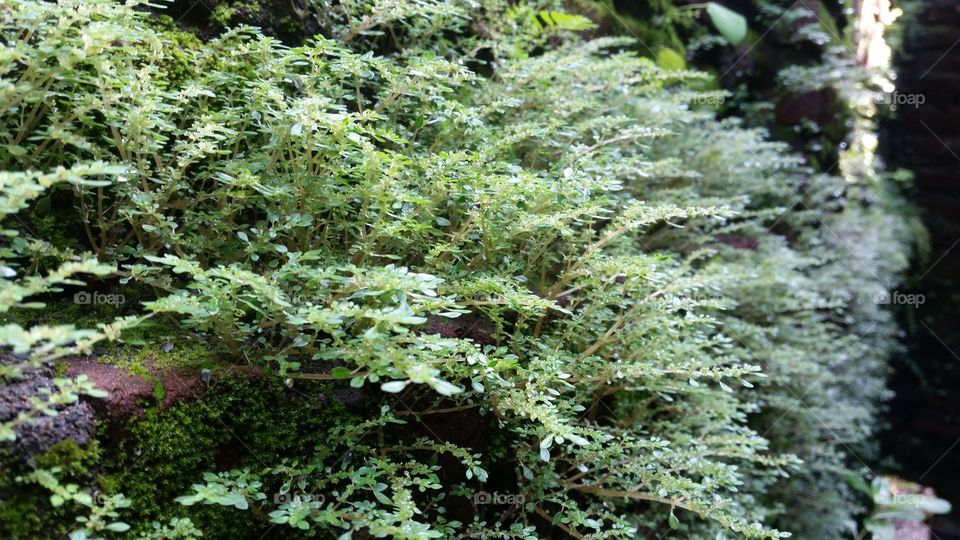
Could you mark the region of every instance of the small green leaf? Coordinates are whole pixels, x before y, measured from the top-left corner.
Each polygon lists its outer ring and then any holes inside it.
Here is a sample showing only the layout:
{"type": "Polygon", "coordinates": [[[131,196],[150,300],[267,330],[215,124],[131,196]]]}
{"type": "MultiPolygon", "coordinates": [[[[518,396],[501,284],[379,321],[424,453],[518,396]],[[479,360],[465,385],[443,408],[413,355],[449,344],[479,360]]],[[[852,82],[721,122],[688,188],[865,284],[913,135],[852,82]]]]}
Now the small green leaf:
{"type": "Polygon", "coordinates": [[[569,433],[565,436],[568,440],[580,446],[585,446],[589,445],[589,441],[581,436],[569,433]]]}
{"type": "Polygon", "coordinates": [[[441,380],[438,380],[432,383],[433,388],[439,393],[446,396],[455,395],[453,394],[461,393],[463,389],[449,382],[441,380]]]}
{"type": "Polygon", "coordinates": [[[7,150],[12,156],[17,158],[25,156],[27,154],[27,150],[23,146],[11,144],[6,146],[7,150]]]}
{"type": "Polygon", "coordinates": [[[409,381],[392,381],[381,384],[381,390],[385,392],[392,393],[397,393],[403,390],[407,385],[409,381]]]}
{"type": "Polygon", "coordinates": [[[123,522],[114,522],[107,525],[106,528],[111,531],[116,532],[124,532],[130,529],[130,525],[123,522]]]}
{"type": "Polygon", "coordinates": [[[49,195],[44,197],[37,199],[35,203],[35,213],[39,216],[45,216],[50,213],[51,203],[51,198],[49,195]]]}
{"type": "Polygon", "coordinates": [[[102,399],[108,397],[109,393],[101,389],[92,388],[85,391],[85,394],[92,397],[102,399]]]}
{"type": "Polygon", "coordinates": [[[739,45],[747,35],[747,21],[742,15],[722,5],[715,2],[708,2],[706,6],[706,10],[717,30],[733,45],[739,45]]]}
{"type": "Polygon", "coordinates": [[[383,504],[388,505],[392,505],[393,501],[382,493],[378,491],[373,491],[373,494],[376,499],[383,504]]]}
{"type": "Polygon", "coordinates": [[[675,529],[679,528],[680,523],[677,517],[674,514],[672,509],[671,511],[668,520],[669,525],[671,529],[675,529]]]}
{"type": "Polygon", "coordinates": [[[683,55],[672,49],[664,47],[659,50],[656,60],[658,65],[663,68],[673,71],[680,71],[686,69],[686,62],[683,55]]]}
{"type": "Polygon", "coordinates": [[[570,14],[558,11],[551,11],[543,10],[533,17],[533,21],[536,26],[541,29],[553,29],[558,30],[581,31],[588,30],[596,26],[594,22],[590,19],[581,15],[570,14]]]}

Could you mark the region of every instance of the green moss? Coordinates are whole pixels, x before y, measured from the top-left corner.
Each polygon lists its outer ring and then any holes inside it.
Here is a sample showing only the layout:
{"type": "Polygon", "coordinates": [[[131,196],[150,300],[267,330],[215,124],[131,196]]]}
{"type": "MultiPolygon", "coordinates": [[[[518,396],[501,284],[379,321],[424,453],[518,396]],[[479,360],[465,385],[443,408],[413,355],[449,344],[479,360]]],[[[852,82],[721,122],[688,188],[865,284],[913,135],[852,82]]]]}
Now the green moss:
{"type": "Polygon", "coordinates": [[[287,16],[282,19],[279,23],[279,28],[281,32],[294,35],[302,30],[302,22],[291,16],[287,16]]]}
{"type": "Polygon", "coordinates": [[[200,341],[189,341],[185,339],[166,341],[167,336],[156,336],[152,343],[144,346],[119,346],[103,359],[110,364],[134,370],[142,366],[154,367],[159,369],[180,368],[189,368],[197,370],[206,368],[213,369],[223,364],[218,361],[216,349],[200,341]],[[165,343],[173,343],[173,348],[168,351],[164,350],[165,343]]]}
{"type": "Polygon", "coordinates": [[[84,447],[69,439],[56,444],[47,452],[34,458],[37,468],[44,469],[60,468],[62,474],[66,478],[82,478],[88,475],[95,466],[101,457],[101,450],[97,441],[92,441],[84,447]]]}
{"type": "MultiPolygon", "coordinates": [[[[78,328],[95,329],[100,323],[108,323],[118,317],[143,313],[142,302],[154,299],[154,292],[146,286],[128,284],[122,285],[108,281],[96,281],[88,279],[85,285],[81,288],[52,297],[48,295],[30,298],[45,304],[40,308],[15,308],[0,316],[0,322],[20,324],[22,326],[45,325],[72,325],[78,328]],[[102,295],[98,301],[94,301],[92,296],[87,297],[88,302],[84,303],[83,293],[102,295]],[[120,304],[106,303],[106,295],[113,295],[113,299],[122,300],[120,304]]],[[[124,338],[128,341],[145,337],[150,333],[155,333],[155,327],[147,324],[143,328],[124,333],[124,338]]],[[[176,335],[183,336],[182,331],[176,335]]]]}
{"type": "Polygon", "coordinates": [[[39,538],[45,521],[35,509],[47,506],[46,500],[47,496],[43,489],[36,486],[31,486],[27,488],[18,488],[17,497],[10,499],[5,499],[0,505],[0,536],[7,538],[39,538]]]}
{"type": "Polygon", "coordinates": [[[53,373],[55,377],[65,377],[67,374],[69,366],[69,363],[65,361],[60,360],[53,362],[52,367],[53,373]]]}
{"type": "Polygon", "coordinates": [[[210,538],[240,538],[237,531],[249,531],[249,537],[260,537],[262,525],[252,514],[215,506],[183,507],[173,502],[175,498],[188,492],[192,484],[200,482],[203,472],[242,467],[259,468],[282,460],[305,455],[319,442],[316,433],[324,433],[334,422],[346,419],[342,407],[327,400],[310,400],[290,396],[287,391],[268,381],[243,374],[233,373],[211,382],[212,387],[200,401],[184,402],[163,411],[152,410],[130,422],[125,436],[117,449],[108,458],[105,473],[99,481],[107,493],[123,493],[133,501],[132,515],[128,516],[129,522],[147,526],[153,520],[164,522],[173,517],[189,517],[210,538]]]}
{"type": "Polygon", "coordinates": [[[341,406],[326,399],[310,400],[290,393],[273,382],[247,374],[228,372],[211,380],[211,387],[200,401],[182,402],[166,410],[153,409],[121,426],[100,424],[98,439],[83,447],[70,440],[59,443],[46,453],[36,457],[32,466],[21,461],[7,460],[14,465],[0,468],[0,538],[37,538],[58,537],[68,533],[74,517],[68,508],[53,508],[49,503],[49,492],[37,485],[20,483],[16,479],[36,468],[59,468],[62,482],[98,489],[105,494],[122,493],[133,501],[132,508],[124,511],[122,518],[140,532],[149,529],[152,521],[168,522],[172,517],[189,517],[210,538],[260,538],[264,525],[251,513],[218,506],[184,507],[174,502],[175,498],[190,491],[190,486],[201,481],[203,472],[243,467],[257,469],[284,459],[307,456],[316,444],[323,444],[316,434],[327,432],[334,423],[351,419],[341,406]]]}
{"type": "Polygon", "coordinates": [[[148,24],[159,32],[163,40],[169,44],[165,49],[166,54],[165,59],[166,61],[158,73],[162,74],[170,87],[179,87],[180,83],[195,74],[195,61],[192,56],[191,52],[202,47],[202,41],[195,35],[181,29],[171,17],[164,15],[155,15],[147,19],[148,24]]]}
{"type": "Polygon", "coordinates": [[[65,200],[63,196],[68,194],[54,192],[41,201],[51,201],[34,206],[33,211],[24,214],[29,221],[29,225],[34,237],[48,242],[58,250],[68,251],[78,247],[78,234],[82,229],[82,224],[79,218],[79,214],[74,207],[72,197],[65,200]]]}
{"type": "Polygon", "coordinates": [[[43,487],[31,483],[18,482],[18,478],[35,469],[60,469],[58,475],[65,484],[71,482],[87,486],[91,480],[91,473],[103,454],[96,440],[83,447],[70,439],[58,443],[45,453],[35,456],[33,467],[21,461],[0,456],[0,538],[52,538],[64,536],[70,531],[73,520],[66,507],[54,508],[49,503],[50,493],[43,487]]]}
{"type": "Polygon", "coordinates": [[[53,510],[41,511],[49,506],[48,499],[49,493],[41,487],[34,485],[17,485],[5,474],[0,489],[0,532],[0,537],[7,538],[41,538],[47,520],[62,512],[53,510]]]}
{"type": "MultiPolygon", "coordinates": [[[[99,361],[115,366],[124,368],[135,374],[154,380],[149,369],[215,369],[224,365],[220,347],[209,343],[200,337],[185,335],[183,329],[164,319],[150,319],[122,333],[122,342],[101,342],[97,346],[104,349],[99,361]],[[173,344],[173,349],[165,350],[167,343],[173,344]]],[[[117,317],[142,311],[141,303],[152,298],[152,293],[142,288],[124,286],[102,291],[124,295],[124,303],[120,306],[104,304],[76,304],[72,297],[48,300],[45,307],[37,309],[14,309],[0,316],[0,323],[5,324],[11,323],[26,327],[37,325],[60,325],[71,324],[78,328],[96,329],[97,324],[110,321],[117,317]]],[[[60,377],[66,373],[67,363],[59,362],[54,365],[55,373],[60,377]]],[[[94,284],[84,289],[101,292],[94,284]]]]}
{"type": "Polygon", "coordinates": [[[210,20],[214,23],[220,26],[227,26],[236,13],[236,9],[227,4],[218,4],[210,14],[210,20]]]}

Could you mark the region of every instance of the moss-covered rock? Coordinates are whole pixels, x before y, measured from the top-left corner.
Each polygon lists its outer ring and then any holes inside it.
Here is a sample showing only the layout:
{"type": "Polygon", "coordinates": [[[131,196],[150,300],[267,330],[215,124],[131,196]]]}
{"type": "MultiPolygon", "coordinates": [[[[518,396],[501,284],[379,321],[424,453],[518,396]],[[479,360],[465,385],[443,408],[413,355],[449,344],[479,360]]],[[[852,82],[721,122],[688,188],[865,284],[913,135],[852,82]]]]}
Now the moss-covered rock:
{"type": "MultiPolygon", "coordinates": [[[[134,501],[130,522],[145,527],[153,520],[164,522],[174,517],[188,516],[207,536],[214,538],[243,538],[246,530],[251,538],[260,538],[262,525],[253,513],[240,513],[231,508],[208,506],[181,507],[173,499],[190,491],[190,485],[200,482],[205,471],[244,467],[255,469],[289,458],[297,458],[311,451],[317,434],[325,431],[337,421],[344,421],[348,416],[343,406],[324,396],[310,398],[294,393],[272,381],[248,373],[233,371],[212,378],[204,396],[199,400],[181,402],[165,410],[155,408],[127,423],[122,441],[107,452],[104,470],[98,481],[108,493],[123,493],[134,501]]],[[[101,435],[107,440],[113,439],[107,428],[101,435]]]]}
{"type": "Polygon", "coordinates": [[[151,530],[154,522],[166,523],[175,518],[189,517],[209,538],[260,538],[264,524],[252,513],[239,513],[231,508],[212,506],[183,507],[174,499],[190,491],[190,486],[201,481],[204,472],[242,467],[255,469],[287,459],[295,459],[311,452],[319,434],[325,432],[336,422],[350,419],[343,406],[323,394],[312,397],[294,392],[274,381],[250,371],[234,369],[216,373],[203,385],[195,399],[181,397],[181,401],[167,405],[159,398],[139,414],[122,417],[113,416],[99,421],[97,438],[83,444],[71,439],[62,440],[29,461],[10,457],[0,472],[0,538],[53,538],[69,533],[77,515],[83,515],[82,509],[69,506],[52,507],[49,503],[51,492],[24,478],[34,470],[55,470],[61,483],[73,483],[95,495],[125,494],[134,504],[120,516],[137,531],[151,530]]]}
{"type": "Polygon", "coordinates": [[[101,449],[96,439],[82,446],[70,438],[56,444],[45,452],[34,457],[31,465],[23,461],[5,461],[0,470],[0,537],[15,539],[40,538],[57,538],[69,533],[72,522],[67,508],[53,507],[49,504],[50,492],[40,486],[25,481],[23,476],[35,469],[59,470],[60,479],[88,483],[102,456],[101,449]]]}

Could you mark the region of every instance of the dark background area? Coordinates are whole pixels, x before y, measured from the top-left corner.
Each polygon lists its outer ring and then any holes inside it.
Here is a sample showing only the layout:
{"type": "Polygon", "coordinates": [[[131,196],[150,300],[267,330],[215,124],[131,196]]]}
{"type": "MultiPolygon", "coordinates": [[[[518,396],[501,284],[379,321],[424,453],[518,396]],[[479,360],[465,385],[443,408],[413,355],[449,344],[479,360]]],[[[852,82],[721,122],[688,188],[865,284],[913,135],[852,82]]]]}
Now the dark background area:
{"type": "Polygon", "coordinates": [[[960,131],[960,3],[955,0],[927,0],[921,3],[917,17],[906,19],[903,46],[896,57],[897,91],[902,94],[920,94],[926,98],[922,106],[899,106],[896,118],[886,123],[882,132],[884,153],[890,169],[900,167],[913,171],[915,176],[910,195],[929,232],[931,241],[929,258],[915,261],[905,292],[925,294],[925,304],[916,309],[906,305],[902,315],[907,330],[905,355],[895,362],[891,388],[897,393],[890,405],[889,426],[883,438],[884,453],[896,459],[904,477],[934,488],[938,495],[953,502],[953,513],[932,519],[937,539],[960,538],[960,363],[960,315],[957,311],[959,297],[956,285],[960,269],[960,131]]]}

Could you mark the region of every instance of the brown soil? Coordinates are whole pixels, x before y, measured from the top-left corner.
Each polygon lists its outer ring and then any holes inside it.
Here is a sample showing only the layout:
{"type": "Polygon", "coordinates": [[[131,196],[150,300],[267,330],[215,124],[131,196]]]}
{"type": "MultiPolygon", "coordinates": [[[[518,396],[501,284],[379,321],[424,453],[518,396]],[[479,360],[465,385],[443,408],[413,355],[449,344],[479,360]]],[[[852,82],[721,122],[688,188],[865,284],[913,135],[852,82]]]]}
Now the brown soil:
{"type": "Polygon", "coordinates": [[[469,339],[480,345],[494,345],[496,342],[494,338],[495,330],[492,324],[475,315],[463,315],[453,319],[432,316],[428,320],[424,332],[428,334],[437,334],[443,337],[450,338],[469,339]]]}

